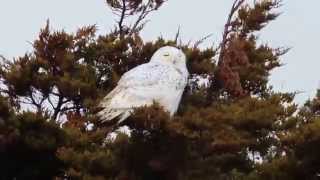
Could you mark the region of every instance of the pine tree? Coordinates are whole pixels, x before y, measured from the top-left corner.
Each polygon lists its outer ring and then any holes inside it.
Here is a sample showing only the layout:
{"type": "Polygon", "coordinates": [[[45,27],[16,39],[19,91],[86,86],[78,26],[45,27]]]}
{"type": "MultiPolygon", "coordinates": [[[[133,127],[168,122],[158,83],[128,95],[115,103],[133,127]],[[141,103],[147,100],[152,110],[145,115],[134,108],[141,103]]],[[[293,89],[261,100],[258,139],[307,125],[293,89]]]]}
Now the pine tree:
{"type": "Polygon", "coordinates": [[[52,31],[49,23],[41,30],[37,39],[33,43],[33,51],[12,60],[2,59],[0,78],[2,82],[0,98],[0,145],[1,179],[113,179],[118,180],[171,179],[182,179],[186,180],[203,179],[229,180],[234,179],[316,179],[320,163],[317,151],[319,140],[319,96],[299,109],[293,101],[295,93],[276,93],[268,83],[270,72],[281,65],[280,58],[288,49],[271,47],[267,44],[259,44],[257,33],[278,16],[277,8],[282,4],[280,0],[262,0],[248,3],[243,0],[235,0],[228,16],[222,40],[217,47],[198,48],[205,38],[193,44],[185,44],[179,41],[179,33],[171,40],[160,38],[150,42],[144,42],[140,34],[146,24],[145,18],[149,14],[157,11],[166,2],[161,0],[105,0],[108,5],[119,19],[113,31],[97,37],[95,25],[84,27],[71,34],[64,31],[52,31]],[[123,73],[136,66],[148,61],[154,52],[165,44],[181,48],[187,56],[187,65],[191,75],[177,114],[172,118],[158,105],[138,108],[123,124],[131,129],[131,135],[119,132],[115,139],[109,138],[109,134],[117,129],[119,125],[112,123],[101,124],[96,114],[99,100],[112,90],[123,73]],[[208,85],[198,85],[201,79],[208,79],[208,85]]]}

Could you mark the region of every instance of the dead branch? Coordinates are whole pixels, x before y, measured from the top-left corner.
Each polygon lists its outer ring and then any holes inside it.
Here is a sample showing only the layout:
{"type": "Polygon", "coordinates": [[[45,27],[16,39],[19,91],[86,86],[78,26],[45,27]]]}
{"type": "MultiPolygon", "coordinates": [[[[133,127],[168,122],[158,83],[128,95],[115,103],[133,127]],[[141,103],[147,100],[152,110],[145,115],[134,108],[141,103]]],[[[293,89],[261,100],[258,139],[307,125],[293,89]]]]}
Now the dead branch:
{"type": "Polygon", "coordinates": [[[127,7],[126,9],[126,5],[125,0],[122,0],[122,8],[120,19],[118,23],[120,37],[124,36],[123,35],[123,23],[125,18],[127,7]]]}
{"type": "Polygon", "coordinates": [[[179,25],[177,32],[175,36],[174,42],[177,44],[178,40],[180,36],[180,27],[179,25]]]}
{"type": "Polygon", "coordinates": [[[206,40],[212,36],[214,34],[210,34],[206,36],[205,36],[199,40],[194,43],[194,48],[196,48],[206,40]]]}

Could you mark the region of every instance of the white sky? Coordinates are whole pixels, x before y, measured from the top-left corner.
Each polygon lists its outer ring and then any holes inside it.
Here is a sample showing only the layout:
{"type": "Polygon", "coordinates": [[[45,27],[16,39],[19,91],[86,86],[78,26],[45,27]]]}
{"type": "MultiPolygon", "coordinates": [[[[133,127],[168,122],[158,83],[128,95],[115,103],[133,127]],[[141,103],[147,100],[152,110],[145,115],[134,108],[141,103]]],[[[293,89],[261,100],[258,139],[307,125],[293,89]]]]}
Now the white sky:
{"type": "MultiPolygon", "coordinates": [[[[262,42],[267,42],[271,44],[275,47],[280,46],[285,46],[294,48],[287,55],[283,56],[283,60],[284,66],[274,71],[272,75],[270,83],[279,91],[304,91],[295,100],[300,103],[307,99],[312,97],[320,83],[319,73],[320,61],[318,57],[320,37],[320,13],[319,9],[320,5],[320,0],[309,0],[305,1],[297,0],[284,0],[284,6],[280,9],[283,13],[277,20],[269,25],[260,35],[262,42]]],[[[0,0],[0,53],[6,57],[10,58],[22,55],[32,48],[30,44],[36,37],[40,28],[44,26],[47,19],[50,19],[51,25],[54,29],[64,29],[69,32],[73,32],[79,27],[86,25],[97,24],[100,30],[99,33],[106,33],[114,26],[114,17],[104,3],[104,0],[50,0],[30,0],[26,1],[18,0],[0,0]]],[[[207,41],[207,46],[217,42],[220,38],[226,16],[233,0],[169,0],[159,11],[149,16],[150,21],[143,32],[143,37],[148,40],[156,39],[160,35],[169,38],[173,38],[179,26],[181,27],[182,39],[186,42],[190,40],[196,41],[200,38],[212,33],[212,38],[207,41]]]]}

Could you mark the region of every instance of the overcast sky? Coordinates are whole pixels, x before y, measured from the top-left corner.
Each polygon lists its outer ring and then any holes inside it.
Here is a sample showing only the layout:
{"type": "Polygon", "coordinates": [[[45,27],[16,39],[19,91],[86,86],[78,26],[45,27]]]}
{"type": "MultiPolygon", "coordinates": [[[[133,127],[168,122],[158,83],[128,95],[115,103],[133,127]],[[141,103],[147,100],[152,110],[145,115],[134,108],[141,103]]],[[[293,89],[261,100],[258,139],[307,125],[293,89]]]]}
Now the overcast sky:
{"type": "MultiPolygon", "coordinates": [[[[275,47],[280,46],[292,47],[292,50],[282,58],[285,65],[277,70],[273,71],[270,84],[274,86],[277,91],[287,92],[288,91],[303,91],[295,100],[300,103],[309,98],[313,97],[320,84],[319,70],[320,66],[320,58],[317,57],[320,50],[320,13],[319,9],[320,5],[320,0],[309,0],[305,1],[297,0],[284,0],[284,6],[280,9],[283,13],[276,21],[271,23],[264,31],[260,33],[261,42],[265,43],[269,43],[275,47]]],[[[103,34],[107,32],[113,27],[115,18],[104,4],[104,0],[0,0],[0,53],[8,58],[19,56],[32,49],[30,42],[36,38],[40,28],[44,26],[47,19],[50,19],[51,26],[55,29],[64,29],[68,32],[73,32],[79,27],[86,25],[96,24],[99,29],[99,33],[103,34]]],[[[163,37],[172,38],[180,25],[182,38],[186,42],[190,40],[194,41],[209,34],[213,34],[212,38],[205,43],[209,45],[217,42],[220,38],[226,16],[233,0],[169,0],[160,10],[149,16],[150,21],[147,25],[142,34],[145,39],[150,40],[154,40],[161,34],[163,37]]]]}

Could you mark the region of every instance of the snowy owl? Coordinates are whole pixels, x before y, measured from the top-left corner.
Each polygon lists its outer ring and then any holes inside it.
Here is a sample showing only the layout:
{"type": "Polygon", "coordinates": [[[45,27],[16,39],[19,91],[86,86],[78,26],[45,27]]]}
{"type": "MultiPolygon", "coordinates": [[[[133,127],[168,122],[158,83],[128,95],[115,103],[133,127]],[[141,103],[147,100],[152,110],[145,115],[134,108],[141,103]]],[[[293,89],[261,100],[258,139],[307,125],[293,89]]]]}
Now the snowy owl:
{"type": "Polygon", "coordinates": [[[187,84],[188,74],[189,74],[186,65],[186,56],[182,51],[174,47],[169,46],[165,46],[156,51],[149,62],[138,66],[123,74],[117,85],[100,103],[100,107],[104,108],[98,113],[98,115],[103,123],[117,118],[119,123],[126,119],[133,112],[134,108],[151,105],[156,102],[172,115],[177,111],[184,89],[187,84]]]}

